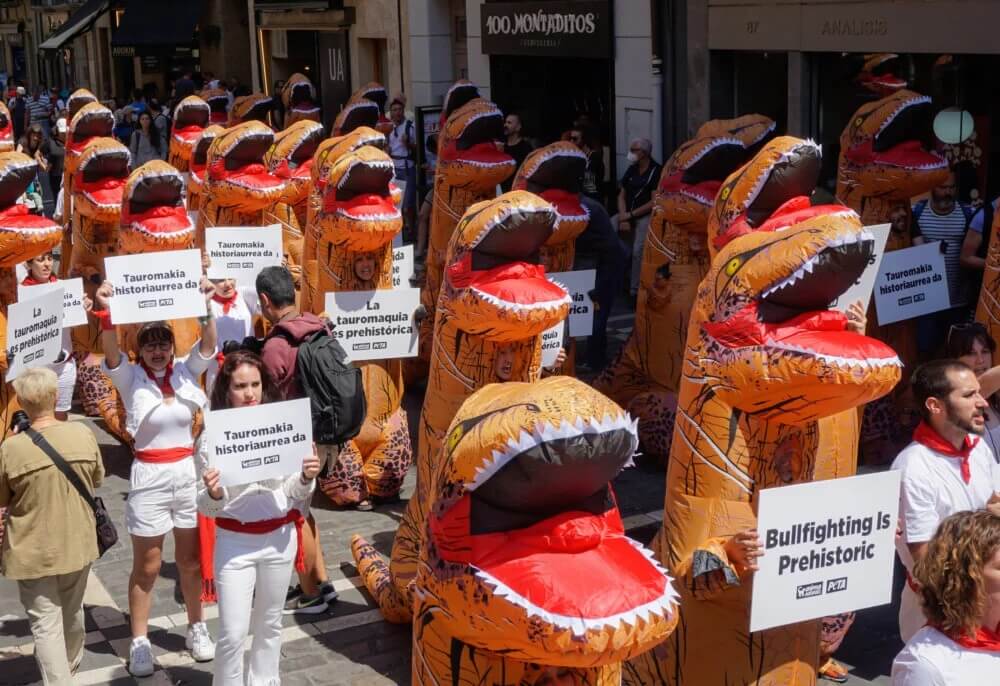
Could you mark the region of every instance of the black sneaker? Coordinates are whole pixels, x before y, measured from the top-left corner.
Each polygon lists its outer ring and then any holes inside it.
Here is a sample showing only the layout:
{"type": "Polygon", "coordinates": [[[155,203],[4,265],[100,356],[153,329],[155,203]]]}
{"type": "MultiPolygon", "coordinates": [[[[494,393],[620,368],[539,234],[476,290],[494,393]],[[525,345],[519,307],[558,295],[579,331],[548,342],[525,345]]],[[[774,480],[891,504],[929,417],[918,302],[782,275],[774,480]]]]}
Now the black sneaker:
{"type": "Polygon", "coordinates": [[[295,586],[291,586],[288,590],[286,596],[286,604],[290,601],[294,600],[298,598],[303,595],[303,591],[301,585],[297,584],[295,586]]]}
{"type": "Polygon", "coordinates": [[[283,610],[283,614],[309,614],[309,615],[325,613],[328,609],[328,604],[321,590],[316,596],[299,595],[301,596],[287,602],[283,610]]]}
{"type": "Polygon", "coordinates": [[[328,581],[320,585],[319,589],[319,593],[328,604],[336,601],[339,595],[332,583],[328,581]]]}

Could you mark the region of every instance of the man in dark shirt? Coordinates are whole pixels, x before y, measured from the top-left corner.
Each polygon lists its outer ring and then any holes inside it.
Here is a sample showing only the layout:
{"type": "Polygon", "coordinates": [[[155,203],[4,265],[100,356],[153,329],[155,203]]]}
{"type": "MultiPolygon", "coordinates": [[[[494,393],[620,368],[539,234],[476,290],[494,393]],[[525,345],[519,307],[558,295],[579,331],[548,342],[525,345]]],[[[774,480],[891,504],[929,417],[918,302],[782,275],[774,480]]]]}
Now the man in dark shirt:
{"type": "Polygon", "coordinates": [[[569,131],[569,140],[582,150],[587,155],[587,162],[582,183],[582,194],[604,205],[603,188],[605,171],[602,154],[602,149],[596,135],[591,128],[578,123],[569,131]]]}
{"type": "Polygon", "coordinates": [[[18,142],[24,134],[28,124],[28,119],[26,97],[26,89],[22,86],[17,86],[14,99],[9,103],[9,109],[11,113],[13,129],[14,141],[18,142]]]}
{"type": "Polygon", "coordinates": [[[643,251],[648,231],[652,207],[652,195],[658,185],[661,167],[651,156],[651,142],[643,137],[631,141],[628,156],[630,164],[622,178],[617,200],[618,213],[614,219],[617,223],[619,232],[632,235],[632,254],[630,280],[630,292],[633,298],[637,296],[643,251]]]}
{"type": "Polygon", "coordinates": [[[511,113],[506,116],[504,124],[504,131],[506,138],[504,145],[504,152],[514,158],[516,165],[515,173],[500,184],[504,193],[511,190],[514,176],[528,154],[532,151],[533,147],[522,135],[522,124],[520,116],[515,113],[511,113]]]}

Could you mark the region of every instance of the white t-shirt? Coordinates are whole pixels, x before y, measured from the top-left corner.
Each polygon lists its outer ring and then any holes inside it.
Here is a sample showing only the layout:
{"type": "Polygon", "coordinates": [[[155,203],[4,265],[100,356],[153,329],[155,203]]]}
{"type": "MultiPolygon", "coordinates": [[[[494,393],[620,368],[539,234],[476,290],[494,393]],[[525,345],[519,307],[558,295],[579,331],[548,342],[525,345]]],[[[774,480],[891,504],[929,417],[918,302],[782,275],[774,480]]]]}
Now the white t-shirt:
{"type": "Polygon", "coordinates": [[[1000,682],[1000,652],[981,651],[964,648],[933,627],[926,626],[916,633],[894,660],[891,675],[891,686],[984,686],[1000,682]]]}
{"type": "Polygon", "coordinates": [[[414,162],[410,159],[411,153],[409,148],[403,141],[404,137],[408,138],[411,145],[415,143],[414,136],[414,124],[409,120],[404,120],[401,124],[395,125],[388,137],[388,143],[389,153],[393,161],[397,174],[404,174],[407,169],[414,167],[414,162]]]}
{"type": "MultiPolygon", "coordinates": [[[[969,457],[970,481],[967,485],[961,475],[961,458],[940,454],[917,442],[910,443],[897,457],[891,468],[901,471],[900,512],[903,528],[902,539],[896,541],[897,552],[908,572],[912,573],[913,563],[907,544],[927,542],[933,537],[941,521],[957,512],[983,509],[994,492],[1000,490],[1000,468],[986,442],[981,437],[969,457]]],[[[899,619],[901,636],[905,642],[909,640],[926,622],[915,593],[906,585],[903,590],[899,619]]]]}

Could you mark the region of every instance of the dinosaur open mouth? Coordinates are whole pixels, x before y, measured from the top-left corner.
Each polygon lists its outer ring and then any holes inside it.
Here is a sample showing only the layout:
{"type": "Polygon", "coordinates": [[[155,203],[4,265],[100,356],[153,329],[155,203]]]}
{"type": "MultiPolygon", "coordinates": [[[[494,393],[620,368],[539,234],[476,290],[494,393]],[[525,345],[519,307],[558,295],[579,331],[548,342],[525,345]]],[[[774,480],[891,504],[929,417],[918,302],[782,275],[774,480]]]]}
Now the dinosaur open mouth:
{"type": "Polygon", "coordinates": [[[131,185],[129,196],[125,200],[122,223],[132,229],[154,237],[177,237],[191,233],[193,227],[183,205],[183,181],[179,174],[171,173],[146,176],[131,185]]]}
{"type": "Polygon", "coordinates": [[[252,191],[266,192],[279,190],[285,182],[268,172],[263,162],[264,155],[273,143],[273,136],[270,132],[264,133],[247,132],[239,136],[238,140],[231,144],[228,151],[224,151],[220,157],[209,166],[208,175],[214,179],[224,180],[236,186],[252,191]]]}
{"type": "Polygon", "coordinates": [[[98,207],[107,208],[120,207],[122,200],[123,188],[129,172],[129,153],[123,148],[118,149],[97,150],[84,160],[77,171],[77,176],[80,180],[73,189],[82,192],[91,203],[98,207]]]}
{"type": "Polygon", "coordinates": [[[174,113],[174,132],[187,129],[191,127],[197,127],[199,131],[208,125],[209,119],[212,111],[206,102],[197,100],[191,100],[186,102],[182,101],[178,106],[174,113]]]}
{"type": "Polygon", "coordinates": [[[874,138],[851,148],[846,155],[857,164],[877,164],[911,170],[938,170],[946,167],[948,161],[933,151],[934,145],[933,121],[934,113],[930,98],[923,96],[915,96],[900,104],[897,110],[888,118],[874,138]]]}
{"type": "Polygon", "coordinates": [[[446,120],[450,115],[464,105],[473,100],[480,97],[479,89],[476,85],[470,82],[465,81],[454,84],[447,92],[444,99],[444,109],[441,116],[446,120]]]}
{"type": "Polygon", "coordinates": [[[46,217],[30,213],[27,205],[13,204],[0,212],[0,234],[12,234],[16,237],[14,245],[9,247],[13,248],[14,256],[5,252],[5,258],[15,262],[22,261],[38,254],[38,246],[44,243],[50,248],[58,244],[62,233],[62,227],[46,217]],[[17,252],[22,250],[26,253],[23,257],[16,257],[17,252]]]}
{"type": "Polygon", "coordinates": [[[66,105],[70,122],[81,108],[87,104],[97,101],[96,97],[92,94],[86,91],[80,91],[73,92],[67,100],[66,105]]]}
{"type": "Polygon", "coordinates": [[[76,152],[81,152],[86,145],[95,137],[111,137],[114,125],[114,117],[111,112],[105,109],[98,109],[83,115],[76,121],[66,146],[76,152]]]}
{"type": "Polygon", "coordinates": [[[11,120],[7,114],[0,112],[0,138],[6,139],[11,137],[13,129],[11,120]]]}
{"type": "Polygon", "coordinates": [[[27,159],[22,162],[11,160],[7,161],[0,172],[0,207],[6,207],[13,206],[30,185],[36,177],[38,170],[38,166],[33,160],[27,159]]]}
{"type": "Polygon", "coordinates": [[[485,167],[493,167],[509,165],[513,165],[513,159],[497,147],[496,142],[503,137],[503,118],[498,109],[474,114],[455,141],[455,151],[450,155],[442,155],[474,166],[485,167]]]}
{"type": "Polygon", "coordinates": [[[609,483],[630,462],[638,444],[636,423],[626,415],[539,424],[531,431],[521,431],[517,439],[511,438],[502,450],[495,450],[477,470],[477,476],[454,506],[430,519],[430,531],[442,559],[469,564],[481,581],[494,589],[495,596],[521,608],[523,612],[578,635],[608,627],[612,630],[656,616],[670,616],[677,597],[664,570],[654,561],[652,553],[626,537],[609,483]]]}
{"type": "Polygon", "coordinates": [[[288,161],[289,167],[293,169],[304,168],[308,169],[309,164],[312,160],[315,152],[324,137],[323,128],[319,127],[314,129],[310,129],[301,139],[294,148],[292,152],[288,157],[288,161]]]}
{"type": "Polygon", "coordinates": [[[374,128],[379,120],[380,111],[379,107],[375,102],[366,99],[362,99],[347,104],[342,112],[342,123],[339,129],[339,134],[343,135],[350,132],[359,127],[364,126],[374,128]]]}
{"type": "Polygon", "coordinates": [[[567,148],[547,151],[534,160],[535,168],[527,174],[526,189],[538,195],[554,206],[557,212],[558,220],[589,221],[589,211],[581,204],[582,179],[586,166],[586,157],[581,150],[567,148]]]}
{"type": "Polygon", "coordinates": [[[256,99],[252,104],[246,106],[239,118],[241,122],[252,121],[259,121],[266,124],[268,116],[273,106],[273,100],[269,97],[263,97],[256,99]]]}
{"type": "Polygon", "coordinates": [[[210,109],[210,122],[221,124],[225,124],[228,120],[227,108],[229,103],[228,97],[222,93],[215,95],[210,95],[204,98],[210,109]]]}
{"type": "Polygon", "coordinates": [[[363,97],[375,103],[378,107],[380,112],[385,110],[386,103],[388,100],[388,93],[384,87],[378,87],[366,89],[362,94],[363,97]]]}
{"type": "Polygon", "coordinates": [[[387,222],[400,217],[400,212],[392,200],[390,185],[394,172],[393,163],[386,158],[381,160],[355,160],[343,175],[335,187],[328,186],[324,198],[324,210],[353,220],[387,222]]]}
{"type": "Polygon", "coordinates": [[[294,109],[300,109],[300,106],[306,109],[310,109],[314,108],[314,90],[310,83],[304,81],[300,81],[293,85],[291,90],[290,101],[294,109]]]}
{"type": "Polygon", "coordinates": [[[702,205],[711,206],[714,202],[719,189],[728,175],[745,161],[748,152],[742,142],[733,138],[713,138],[706,142],[703,147],[687,165],[684,169],[675,172],[664,178],[660,186],[661,193],[678,193],[702,205]]]}

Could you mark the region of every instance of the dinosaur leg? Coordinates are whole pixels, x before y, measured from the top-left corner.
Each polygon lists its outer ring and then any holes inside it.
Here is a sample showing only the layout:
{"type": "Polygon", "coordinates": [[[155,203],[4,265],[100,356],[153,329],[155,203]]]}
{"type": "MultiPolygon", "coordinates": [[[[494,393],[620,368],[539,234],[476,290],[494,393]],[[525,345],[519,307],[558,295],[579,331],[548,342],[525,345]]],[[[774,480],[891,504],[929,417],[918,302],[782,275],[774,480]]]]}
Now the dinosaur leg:
{"type": "Polygon", "coordinates": [[[117,391],[108,377],[99,368],[96,368],[98,375],[97,382],[100,386],[97,400],[99,416],[103,419],[107,431],[120,441],[123,445],[132,446],[133,439],[126,429],[126,411],[123,403],[117,391]]]}
{"type": "Polygon", "coordinates": [[[100,369],[100,359],[93,355],[85,353],[78,358],[78,387],[81,391],[82,407],[85,415],[89,417],[101,416],[99,405],[101,396],[109,392],[105,382],[105,378],[100,369]]]}
{"type": "Polygon", "coordinates": [[[406,473],[411,463],[413,455],[407,423],[405,410],[401,407],[389,417],[382,429],[382,440],[365,461],[362,469],[367,491],[371,496],[386,499],[398,496],[406,473]]]}
{"type": "Polygon", "coordinates": [[[677,405],[677,398],[675,394],[663,391],[652,391],[636,395],[628,406],[629,413],[638,420],[640,450],[645,457],[655,460],[658,464],[665,467],[669,457],[670,447],[674,431],[677,405]]]}
{"type": "Polygon", "coordinates": [[[359,575],[387,621],[402,624],[412,622],[413,604],[411,588],[416,575],[419,546],[419,532],[413,527],[410,512],[412,501],[401,521],[394,540],[391,564],[387,562],[371,543],[359,536],[352,537],[351,548],[359,575]]]}
{"type": "Polygon", "coordinates": [[[363,458],[356,442],[352,440],[348,442],[340,452],[336,462],[330,469],[330,475],[321,477],[318,484],[323,493],[336,505],[343,507],[356,505],[367,497],[362,472],[363,458]]]}

